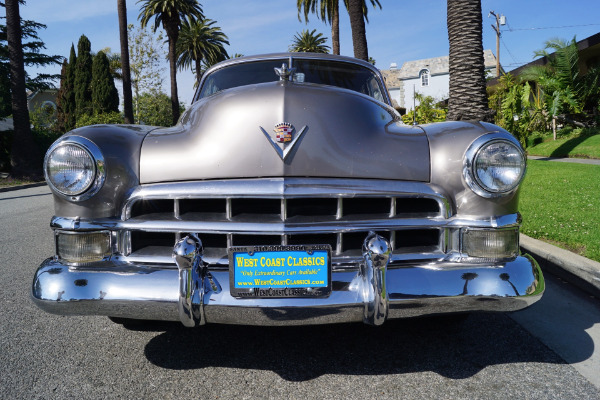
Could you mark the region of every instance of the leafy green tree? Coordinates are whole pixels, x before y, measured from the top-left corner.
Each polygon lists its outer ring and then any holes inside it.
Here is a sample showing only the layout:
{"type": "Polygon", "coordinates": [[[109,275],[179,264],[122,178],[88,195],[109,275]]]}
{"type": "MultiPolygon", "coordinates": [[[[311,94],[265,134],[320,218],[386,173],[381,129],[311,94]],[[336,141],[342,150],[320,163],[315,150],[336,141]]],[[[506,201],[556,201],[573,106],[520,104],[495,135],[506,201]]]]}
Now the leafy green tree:
{"type": "Polygon", "coordinates": [[[91,92],[92,98],[92,104],[93,112],[99,114],[110,112],[118,112],[119,100],[118,92],[115,86],[113,77],[110,71],[109,59],[103,51],[99,51],[93,59],[92,70],[91,92]]]}
{"type": "Polygon", "coordinates": [[[491,121],[493,113],[488,107],[484,69],[484,64],[482,38],[482,13],[480,0],[447,0],[447,21],[449,45],[449,107],[447,116],[449,120],[470,120],[491,121]]]}
{"type": "Polygon", "coordinates": [[[182,21],[187,20],[195,20],[204,18],[203,12],[200,4],[195,0],[140,0],[142,5],[139,17],[142,27],[146,27],[152,19],[155,31],[161,24],[167,35],[169,48],[168,52],[171,86],[171,105],[173,116],[173,124],[176,124],[180,114],[179,105],[176,74],[177,70],[177,56],[176,45],[178,41],[182,21]]]}
{"type": "MultiPolygon", "coordinates": [[[[172,113],[170,105],[171,101],[167,95],[159,91],[153,91],[140,95],[139,104],[141,123],[154,126],[170,126],[172,122],[172,113]]],[[[185,109],[183,105],[180,105],[180,113],[182,113],[185,109]]]]}
{"type": "Polygon", "coordinates": [[[294,37],[294,39],[289,49],[290,52],[301,52],[324,53],[329,53],[329,47],[325,43],[327,42],[327,38],[320,33],[316,33],[316,29],[311,30],[313,31],[304,30],[300,33],[297,33],[294,37]]]}
{"type": "Polygon", "coordinates": [[[162,45],[163,37],[161,32],[155,33],[150,32],[144,28],[138,27],[134,32],[134,27],[130,24],[128,27],[129,36],[130,56],[130,66],[132,77],[134,120],[137,124],[141,123],[141,117],[139,104],[140,96],[146,92],[160,92],[162,89],[162,76],[164,69],[162,66],[162,61],[165,57],[162,45]]]}
{"type": "Polygon", "coordinates": [[[200,82],[203,73],[202,68],[202,64],[211,65],[224,60],[229,57],[223,45],[229,45],[228,39],[219,26],[212,26],[217,22],[209,19],[191,20],[187,19],[183,22],[176,48],[177,54],[177,65],[180,69],[187,68],[195,68],[196,78],[196,83],[200,82]]]}
{"type": "Polygon", "coordinates": [[[75,65],[74,84],[75,100],[76,114],[77,118],[84,114],[92,114],[93,110],[91,93],[92,67],[91,44],[88,38],[84,35],[82,35],[79,40],[77,48],[77,56],[75,65]]]}

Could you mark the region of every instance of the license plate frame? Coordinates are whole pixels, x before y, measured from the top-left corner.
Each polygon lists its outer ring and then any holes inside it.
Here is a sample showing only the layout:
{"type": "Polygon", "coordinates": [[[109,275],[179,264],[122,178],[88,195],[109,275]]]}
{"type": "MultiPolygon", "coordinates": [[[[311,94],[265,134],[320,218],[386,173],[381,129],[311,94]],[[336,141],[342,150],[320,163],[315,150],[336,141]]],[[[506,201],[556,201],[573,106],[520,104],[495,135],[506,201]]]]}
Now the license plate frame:
{"type": "Polygon", "coordinates": [[[233,297],[240,298],[305,298],[328,297],[331,292],[331,245],[272,245],[270,246],[240,246],[228,248],[229,266],[230,292],[233,297]]]}

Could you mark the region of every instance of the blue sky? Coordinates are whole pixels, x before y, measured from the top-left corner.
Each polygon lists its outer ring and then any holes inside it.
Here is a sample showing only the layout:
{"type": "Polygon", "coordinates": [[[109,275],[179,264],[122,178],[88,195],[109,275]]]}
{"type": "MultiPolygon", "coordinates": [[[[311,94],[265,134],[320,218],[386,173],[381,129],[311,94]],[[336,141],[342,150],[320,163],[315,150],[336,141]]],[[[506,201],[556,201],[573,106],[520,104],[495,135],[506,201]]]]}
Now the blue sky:
{"type": "MultiPolygon", "coordinates": [[[[560,0],[482,0],[484,48],[495,52],[495,34],[490,26],[495,20],[487,17],[489,10],[506,15],[508,25],[504,26],[500,51],[501,63],[507,71],[533,59],[533,51],[542,48],[545,41],[554,37],[569,39],[576,35],[578,40],[600,32],[600,0],[574,0],[567,2],[560,0]]],[[[369,23],[366,28],[370,56],[375,59],[379,68],[386,70],[393,61],[400,66],[406,61],[448,55],[446,20],[446,0],[380,0],[383,9],[369,9],[369,23]]],[[[229,54],[240,53],[246,55],[286,51],[295,34],[303,29],[316,29],[330,39],[330,27],[313,16],[308,24],[297,20],[296,0],[200,0],[206,17],[215,20],[229,38],[229,54]]],[[[84,34],[91,40],[93,52],[108,47],[119,53],[118,21],[115,0],[27,0],[26,6],[21,6],[21,17],[46,24],[47,29],[39,33],[47,46],[47,53],[68,56],[71,44],[77,42],[80,35],[84,34]]],[[[193,76],[191,72],[180,72],[178,76],[179,98],[188,105],[193,95],[193,76]]],[[[342,9],[341,22],[341,54],[353,56],[351,34],[347,13],[342,9]]],[[[128,22],[138,25],[139,4],[134,0],[127,0],[128,22]]],[[[49,72],[60,73],[60,67],[54,67],[49,72]]],[[[168,86],[168,76],[164,81],[168,86]]]]}

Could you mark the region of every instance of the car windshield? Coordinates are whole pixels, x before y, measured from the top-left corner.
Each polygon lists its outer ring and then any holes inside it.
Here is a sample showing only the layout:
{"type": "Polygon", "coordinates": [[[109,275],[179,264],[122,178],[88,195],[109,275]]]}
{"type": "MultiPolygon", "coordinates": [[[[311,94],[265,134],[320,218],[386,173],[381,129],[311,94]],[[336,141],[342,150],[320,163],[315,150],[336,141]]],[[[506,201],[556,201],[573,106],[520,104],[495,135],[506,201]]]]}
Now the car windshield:
{"type": "MultiPolygon", "coordinates": [[[[382,86],[374,73],[370,70],[357,64],[329,60],[307,59],[293,59],[292,67],[296,69],[293,76],[294,82],[305,82],[335,86],[366,94],[380,101],[384,101],[382,86]]],[[[289,59],[274,59],[268,60],[235,64],[215,71],[205,78],[198,98],[203,98],[226,89],[247,85],[280,80],[273,68],[280,68],[283,63],[289,64],[289,59]]]]}

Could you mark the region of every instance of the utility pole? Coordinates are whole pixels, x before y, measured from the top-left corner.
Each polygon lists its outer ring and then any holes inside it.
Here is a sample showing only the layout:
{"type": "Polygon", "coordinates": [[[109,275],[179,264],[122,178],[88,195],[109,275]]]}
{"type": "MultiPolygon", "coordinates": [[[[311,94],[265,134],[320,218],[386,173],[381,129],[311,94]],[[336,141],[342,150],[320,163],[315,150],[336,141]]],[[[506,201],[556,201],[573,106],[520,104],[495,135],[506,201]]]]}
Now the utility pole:
{"type": "Polygon", "coordinates": [[[501,35],[500,26],[506,24],[506,16],[499,14],[497,15],[494,11],[490,11],[488,16],[493,15],[496,20],[496,25],[491,25],[496,33],[496,77],[500,77],[500,37],[501,35]]]}

